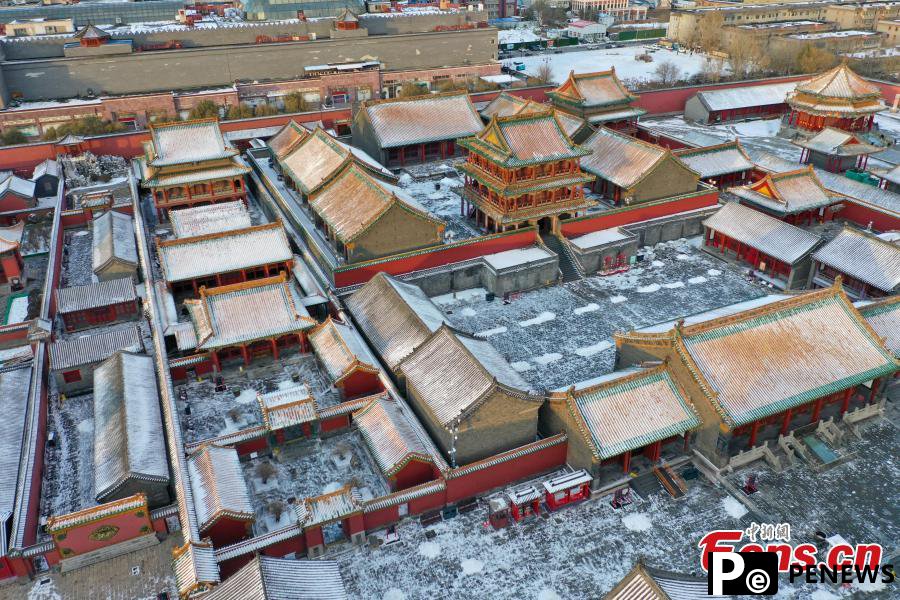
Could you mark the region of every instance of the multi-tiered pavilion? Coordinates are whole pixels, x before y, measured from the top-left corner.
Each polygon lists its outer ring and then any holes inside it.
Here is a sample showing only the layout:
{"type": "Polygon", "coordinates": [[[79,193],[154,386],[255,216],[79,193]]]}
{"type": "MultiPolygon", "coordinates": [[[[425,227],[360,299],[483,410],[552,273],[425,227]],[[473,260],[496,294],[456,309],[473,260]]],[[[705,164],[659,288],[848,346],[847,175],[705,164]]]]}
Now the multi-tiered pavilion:
{"type": "Polygon", "coordinates": [[[559,110],[579,117],[587,121],[592,125],[602,125],[631,134],[636,132],[635,124],[640,116],[646,113],[646,110],[632,105],[639,97],[629,91],[619,79],[614,68],[607,71],[579,74],[571,72],[565,82],[553,91],[548,93],[553,105],[559,110]]]}
{"type": "Polygon", "coordinates": [[[489,231],[501,231],[539,223],[547,229],[554,229],[559,216],[573,216],[595,204],[584,196],[582,186],[594,177],[581,171],[580,160],[590,152],[575,144],[567,134],[558,119],[550,111],[494,118],[477,136],[460,140],[459,145],[469,151],[467,162],[461,168],[467,177],[461,210],[489,231]]]}
{"type": "Polygon", "coordinates": [[[794,91],[788,94],[787,102],[791,109],[788,125],[806,133],[815,133],[829,126],[849,132],[866,132],[871,130],[875,114],[885,109],[880,89],[856,74],[845,63],[798,85],[794,91]]]}

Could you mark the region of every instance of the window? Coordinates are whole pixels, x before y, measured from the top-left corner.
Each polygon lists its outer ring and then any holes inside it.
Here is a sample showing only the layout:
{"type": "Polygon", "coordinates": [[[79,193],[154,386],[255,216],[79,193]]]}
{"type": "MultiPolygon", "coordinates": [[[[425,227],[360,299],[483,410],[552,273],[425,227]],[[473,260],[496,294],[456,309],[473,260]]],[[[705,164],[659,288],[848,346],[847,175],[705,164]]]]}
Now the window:
{"type": "Polygon", "coordinates": [[[75,383],[82,380],[80,370],[75,370],[67,371],[63,372],[63,379],[65,383],[75,383]]]}

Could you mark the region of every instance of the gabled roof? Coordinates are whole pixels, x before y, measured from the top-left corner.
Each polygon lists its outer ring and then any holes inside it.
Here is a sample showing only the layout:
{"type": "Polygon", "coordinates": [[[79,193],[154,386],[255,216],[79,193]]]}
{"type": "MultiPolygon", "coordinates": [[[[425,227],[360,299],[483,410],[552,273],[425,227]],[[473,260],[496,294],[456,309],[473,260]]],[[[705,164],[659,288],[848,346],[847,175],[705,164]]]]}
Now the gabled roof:
{"type": "Polygon", "coordinates": [[[281,159],[291,152],[296,145],[310,135],[309,131],[292,119],[273,136],[267,140],[267,144],[272,151],[276,159],[281,159]]]}
{"type": "Polygon", "coordinates": [[[768,173],[764,178],[745,186],[730,188],[730,192],[745,200],[782,214],[790,214],[827,206],[835,203],[836,199],[829,194],[820,181],[811,165],[802,168],[782,173],[768,173]]]}
{"type": "Polygon", "coordinates": [[[133,218],[128,215],[110,210],[93,220],[92,253],[92,263],[94,272],[100,271],[113,262],[117,261],[137,266],[137,249],[134,234],[133,218]]]}
{"type": "Polygon", "coordinates": [[[483,118],[489,120],[492,116],[501,117],[516,115],[535,114],[549,112],[554,113],[564,132],[571,137],[587,125],[585,120],[565,112],[554,109],[551,105],[541,104],[529,99],[525,99],[503,91],[483,109],[479,112],[483,118]]]}
{"type": "Polygon", "coordinates": [[[619,104],[628,104],[638,99],[638,95],[633,94],[624,86],[615,73],[615,68],[609,70],[590,73],[576,74],[572,70],[564,83],[548,94],[552,99],[562,101],[568,104],[585,107],[609,106],[619,104]]]}
{"type": "Polygon", "coordinates": [[[22,220],[15,224],[5,227],[0,227],[0,253],[10,252],[20,247],[26,221],[22,220]]]}
{"type": "Polygon", "coordinates": [[[284,228],[280,220],[266,224],[190,237],[159,241],[157,245],[160,262],[166,280],[170,282],[182,281],[292,260],[293,254],[284,228]]]}
{"type": "Polygon", "coordinates": [[[828,155],[847,156],[854,156],[865,155],[880,152],[885,149],[873,145],[859,139],[855,134],[831,127],[826,127],[807,140],[792,141],[793,144],[810,150],[828,155]]]}
{"type": "Polygon", "coordinates": [[[258,555],[206,596],[207,600],[345,600],[349,598],[345,590],[338,565],[335,561],[282,559],[258,555]]]}
{"type": "Polygon", "coordinates": [[[363,343],[350,329],[347,325],[337,322],[329,316],[324,322],[313,329],[307,335],[313,350],[336,385],[350,374],[360,370],[374,374],[378,373],[377,363],[363,343]]]}
{"type": "Polygon", "coordinates": [[[172,226],[173,232],[177,238],[193,237],[197,236],[247,228],[252,225],[250,214],[241,199],[227,202],[220,202],[203,206],[170,210],[169,217],[172,226]]]}
{"type": "Polygon", "coordinates": [[[213,118],[150,125],[151,143],[151,154],[148,158],[150,166],[158,167],[229,158],[237,154],[236,150],[227,146],[219,127],[218,120],[213,118]]]}
{"type": "Polygon", "coordinates": [[[369,101],[364,102],[360,110],[370,123],[379,147],[389,148],[435,141],[455,139],[477,134],[483,127],[481,119],[470,99],[466,91],[394,99],[369,101]]]}
{"type": "Polygon", "coordinates": [[[32,180],[36,181],[38,179],[46,175],[52,176],[57,178],[61,176],[61,169],[60,164],[57,160],[51,159],[46,159],[35,167],[32,176],[32,180]]]}
{"type": "Polygon", "coordinates": [[[4,365],[0,370],[0,412],[3,416],[0,420],[0,480],[7,482],[0,487],[0,521],[3,525],[3,531],[0,531],[0,551],[6,554],[6,520],[13,513],[16,497],[16,482],[19,475],[20,459],[24,451],[23,444],[25,436],[28,403],[32,374],[31,360],[16,366],[4,365]]]}
{"type": "Polygon", "coordinates": [[[480,111],[480,115],[485,119],[489,119],[494,116],[508,116],[516,113],[526,105],[529,101],[526,99],[504,91],[491,101],[480,111]]]}
{"type": "Polygon", "coordinates": [[[706,578],[697,577],[651,568],[639,561],[631,571],[605,596],[605,600],[701,600],[709,598],[725,598],[721,596],[712,596],[707,593],[708,583],[706,578]]]}
{"type": "Polygon", "coordinates": [[[470,416],[498,385],[512,394],[527,398],[531,387],[509,364],[506,360],[489,342],[464,335],[455,331],[447,325],[443,325],[400,364],[400,370],[404,376],[408,386],[416,391],[417,397],[441,425],[448,428],[470,416]]]}
{"type": "Polygon", "coordinates": [[[842,290],[839,279],[833,287],[803,294],[729,316],[713,319],[691,326],[678,326],[668,334],[628,334],[620,338],[639,344],[643,340],[669,340],[706,397],[729,427],[736,427],[894,373],[900,366],[859,312],[853,307],[842,290]]]}
{"type": "Polygon", "coordinates": [[[431,455],[409,420],[417,417],[405,414],[398,403],[385,393],[374,398],[363,408],[353,414],[353,419],[371,452],[374,459],[385,477],[391,477],[412,460],[417,460],[432,463],[431,455]]]}
{"type": "Polygon", "coordinates": [[[348,8],[344,7],[341,12],[337,15],[336,21],[341,22],[358,22],[359,20],[357,16],[348,8]]]}
{"type": "Polygon", "coordinates": [[[206,529],[221,517],[228,517],[236,520],[247,521],[254,519],[254,511],[251,503],[247,486],[237,451],[233,448],[229,448],[213,445],[206,445],[187,460],[187,465],[194,504],[201,531],[206,529]]]}
{"type": "Polygon", "coordinates": [[[797,92],[829,98],[855,99],[866,98],[882,98],[881,90],[875,85],[867,81],[852,71],[846,63],[842,64],[801,83],[797,84],[795,88],[797,92]]]}
{"type": "Polygon", "coordinates": [[[200,299],[185,300],[185,305],[191,316],[199,349],[212,349],[264,339],[279,337],[291,333],[299,333],[316,325],[316,321],[309,316],[298,295],[284,273],[279,276],[213,288],[200,288],[200,299]]]}
{"type": "Polygon", "coordinates": [[[490,123],[476,136],[459,140],[459,145],[484,156],[490,160],[507,167],[514,167],[585,156],[589,151],[574,144],[565,132],[552,111],[546,111],[518,114],[502,117],[492,116],[490,123]]]}
{"type": "Polygon", "coordinates": [[[433,217],[423,209],[413,205],[398,188],[378,181],[354,163],[350,163],[309,198],[309,205],[333,231],[336,238],[344,244],[351,243],[360,236],[391,208],[398,207],[410,213],[433,222],[439,226],[443,226],[443,222],[433,217]]]}
{"type": "Polygon", "coordinates": [[[870,303],[859,308],[860,312],[875,332],[883,339],[886,346],[896,358],[900,359],[900,294],[870,303]]]}
{"type": "Polygon", "coordinates": [[[821,262],[850,277],[868,284],[888,294],[892,293],[900,288],[900,246],[884,240],[873,234],[844,226],[837,236],[819,249],[813,255],[814,260],[821,262]]]}
{"type": "Polygon", "coordinates": [[[759,211],[734,202],[727,202],[718,211],[703,222],[704,226],[721,233],[732,239],[747,245],[773,258],[790,265],[794,264],[810,253],[821,241],[822,237],[759,211]]]}
{"type": "Polygon", "coordinates": [[[74,34],[74,38],[81,40],[82,39],[106,39],[110,38],[110,34],[103,30],[91,24],[89,24],[74,34]]]}
{"type": "Polygon", "coordinates": [[[257,399],[262,413],[264,423],[269,430],[276,431],[292,426],[313,421],[318,418],[316,411],[315,401],[307,385],[303,384],[297,386],[257,395],[257,399]]]}
{"type": "Polygon", "coordinates": [[[735,88],[703,90],[696,94],[697,99],[710,111],[717,111],[732,110],[744,108],[784,104],[787,96],[796,86],[795,82],[782,83],[735,87],[735,88]]]}
{"type": "Polygon", "coordinates": [[[144,351],[143,342],[140,331],[133,325],[122,329],[104,330],[97,333],[90,333],[58,340],[50,345],[49,351],[51,368],[56,371],[97,363],[106,359],[116,352],[122,350],[137,352],[144,351]]]}
{"type": "Polygon", "coordinates": [[[555,394],[554,398],[565,401],[576,425],[597,459],[604,460],[672,436],[681,434],[700,425],[700,420],[686,394],[676,382],[665,365],[651,369],[626,374],[583,389],[571,389],[564,394],[555,394]]]}
{"type": "Polygon", "coordinates": [[[754,164],[746,153],[738,140],[734,140],[717,145],[695,148],[687,148],[673,151],[676,156],[691,169],[699,174],[701,178],[715,177],[727,174],[753,170],[754,164]]]}
{"type": "Polygon", "coordinates": [[[418,286],[402,282],[381,271],[347,299],[347,304],[357,324],[389,368],[393,369],[446,321],[446,317],[418,286]]]}
{"type": "Polygon", "coordinates": [[[200,543],[187,542],[173,551],[173,568],[176,584],[179,594],[183,598],[192,597],[192,594],[208,590],[215,584],[220,583],[220,574],[213,546],[208,540],[200,543]]]}
{"type": "Polygon", "coordinates": [[[168,482],[169,474],[153,357],[120,350],[98,366],[94,372],[94,490],[97,499],[101,502],[115,492],[122,484],[131,479],[156,482],[168,482]]]}
{"type": "Polygon", "coordinates": [[[132,302],[138,298],[133,280],[129,277],[84,285],[58,289],[55,291],[57,299],[57,313],[66,314],[79,311],[132,302]]]}
{"type": "MultiPolygon", "coordinates": [[[[646,177],[668,157],[674,157],[669,149],[626,135],[605,127],[600,127],[584,142],[583,147],[593,152],[581,161],[581,165],[584,170],[608,181],[625,190],[631,189],[646,177]]],[[[683,166],[685,170],[700,177],[686,165],[676,159],[676,163],[683,166]]]]}
{"type": "Polygon", "coordinates": [[[338,490],[315,497],[307,498],[303,501],[295,504],[295,510],[299,524],[304,527],[310,527],[325,524],[339,520],[349,515],[363,512],[358,492],[348,484],[338,490]]]}
{"type": "Polygon", "coordinates": [[[880,178],[888,181],[895,184],[900,185],[900,165],[898,165],[893,168],[887,172],[879,176],[880,178]]]}
{"type": "Polygon", "coordinates": [[[11,174],[0,183],[0,197],[8,193],[12,193],[24,198],[30,199],[34,198],[35,192],[35,182],[33,181],[21,178],[11,174]]]}

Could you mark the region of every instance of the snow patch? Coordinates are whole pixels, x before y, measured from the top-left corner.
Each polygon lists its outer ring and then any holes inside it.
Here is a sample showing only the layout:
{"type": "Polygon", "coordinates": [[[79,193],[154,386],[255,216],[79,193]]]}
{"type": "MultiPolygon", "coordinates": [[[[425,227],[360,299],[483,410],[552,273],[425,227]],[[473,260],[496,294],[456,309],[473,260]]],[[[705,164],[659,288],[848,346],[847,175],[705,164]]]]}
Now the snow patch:
{"type": "Polygon", "coordinates": [[[533,359],[535,363],[542,365],[546,365],[559,360],[562,358],[562,354],[554,352],[555,353],[550,353],[544,354],[533,359]]]}
{"type": "Polygon", "coordinates": [[[615,295],[610,298],[610,302],[614,304],[617,304],[622,303],[627,301],[627,297],[620,295],[615,295]]]}
{"type": "Polygon", "coordinates": [[[419,554],[428,558],[435,558],[440,555],[441,549],[439,544],[434,542],[424,542],[419,545],[418,552],[419,554]]]}
{"type": "Polygon", "coordinates": [[[595,303],[591,303],[585,306],[576,308],[572,311],[575,315],[579,315],[599,310],[599,305],[595,303]]]}
{"type": "Polygon", "coordinates": [[[462,309],[461,313],[463,316],[467,316],[469,317],[474,316],[478,313],[473,309],[468,307],[466,307],[462,309]]]}
{"type": "Polygon", "coordinates": [[[479,300],[484,300],[487,294],[487,289],[478,287],[449,293],[432,297],[431,301],[440,306],[452,304],[459,302],[469,302],[479,300]]]}
{"type": "Polygon", "coordinates": [[[20,296],[13,300],[10,305],[7,317],[7,324],[11,324],[24,322],[27,318],[28,306],[28,296],[20,296]]]}
{"type": "Polygon", "coordinates": [[[648,530],[652,527],[652,523],[648,514],[640,512],[628,515],[622,519],[623,526],[632,531],[644,531],[648,530]]]}
{"type": "Polygon", "coordinates": [[[704,283],[708,281],[706,277],[700,276],[695,276],[697,277],[692,277],[688,279],[688,283],[691,284],[699,284],[704,283]]]}
{"type": "Polygon", "coordinates": [[[518,372],[522,372],[530,370],[535,367],[526,361],[517,361],[510,364],[513,369],[518,372]]]}
{"type": "Polygon", "coordinates": [[[546,588],[542,588],[539,592],[537,596],[537,600],[562,600],[562,597],[558,593],[553,590],[546,588]]]}
{"type": "Polygon", "coordinates": [[[576,349],[575,353],[583,357],[590,357],[612,347],[613,344],[607,340],[604,340],[592,345],[576,349]]]}
{"type": "Polygon", "coordinates": [[[475,336],[481,338],[485,338],[500,334],[507,332],[507,327],[502,326],[474,333],[475,336]]]}
{"type": "Polygon", "coordinates": [[[465,559],[461,564],[463,570],[463,574],[467,575],[477,573],[481,571],[483,567],[483,563],[476,559],[465,559]]]}
{"type": "Polygon", "coordinates": [[[678,282],[673,282],[664,284],[661,286],[667,289],[676,289],[685,287],[685,286],[684,282],[680,281],[676,281],[678,282]]]}
{"type": "Polygon", "coordinates": [[[723,508],[728,515],[736,519],[743,517],[749,510],[735,498],[731,496],[726,496],[722,501],[723,508]]]}
{"type": "Polygon", "coordinates": [[[665,266],[665,263],[661,261],[657,260],[653,260],[651,264],[654,267],[661,267],[665,266]]]}
{"type": "Polygon", "coordinates": [[[80,230],[82,231],[78,231],[73,234],[75,236],[81,237],[82,236],[88,235],[89,232],[86,230],[80,230]]]}
{"type": "Polygon", "coordinates": [[[662,287],[658,284],[649,284],[651,285],[642,286],[637,288],[637,292],[642,293],[652,293],[657,291],[662,287]]]}
{"type": "Polygon", "coordinates": [[[92,419],[85,419],[80,421],[77,427],[78,432],[82,434],[89,434],[93,432],[93,423],[92,419]]]}
{"type": "Polygon", "coordinates": [[[543,311],[538,315],[534,318],[519,322],[520,327],[527,327],[544,323],[550,321],[554,320],[556,317],[555,313],[547,311],[543,311]]]}
{"type": "Polygon", "coordinates": [[[235,398],[235,402],[242,404],[246,404],[255,403],[257,400],[257,391],[251,388],[247,388],[249,389],[242,390],[240,394],[235,398]]]}
{"type": "Polygon", "coordinates": [[[383,600],[406,600],[406,594],[401,590],[396,588],[392,588],[386,592],[383,597],[383,600]]]}
{"type": "Polygon", "coordinates": [[[810,597],[810,600],[839,600],[841,597],[827,590],[823,589],[818,589],[813,592],[810,597]]]}
{"type": "Polygon", "coordinates": [[[717,269],[709,269],[708,271],[707,269],[707,274],[711,276],[717,276],[722,274],[722,271],[717,269]]]}
{"type": "Polygon", "coordinates": [[[691,256],[684,254],[678,254],[677,256],[676,254],[676,259],[682,261],[687,261],[691,260],[691,256]]]}
{"type": "Polygon", "coordinates": [[[336,482],[331,482],[326,485],[322,490],[322,494],[327,494],[338,490],[343,487],[341,483],[334,481],[336,482]]]}

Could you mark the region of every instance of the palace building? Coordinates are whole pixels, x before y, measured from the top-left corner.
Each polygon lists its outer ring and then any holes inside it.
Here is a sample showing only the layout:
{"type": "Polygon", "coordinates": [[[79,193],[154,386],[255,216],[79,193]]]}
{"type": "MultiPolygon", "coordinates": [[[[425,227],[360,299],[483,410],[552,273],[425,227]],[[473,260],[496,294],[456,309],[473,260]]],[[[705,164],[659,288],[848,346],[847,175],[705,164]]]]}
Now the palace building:
{"type": "Polygon", "coordinates": [[[145,155],[139,159],[143,187],[150,188],[158,215],[163,219],[171,208],[194,206],[238,199],[244,200],[246,196],[244,176],[250,169],[240,160],[238,150],[226,144],[215,118],[149,125],[151,140],[145,144],[145,155]]]}
{"type": "Polygon", "coordinates": [[[900,245],[883,239],[869,232],[846,227],[836,236],[813,254],[814,268],[810,282],[812,287],[830,287],[838,276],[842,277],[844,290],[851,298],[858,299],[878,298],[900,293],[900,245]]]}
{"type": "Polygon", "coordinates": [[[749,182],[754,168],[754,164],[746,153],[739,140],[736,140],[717,145],[674,150],[675,156],[692,170],[699,174],[700,180],[723,190],[729,187],[742,185],[749,182]]]}
{"type": "MultiPolygon", "coordinates": [[[[900,294],[868,303],[857,308],[873,329],[884,341],[887,349],[900,361],[900,294]]],[[[895,374],[895,378],[899,375],[895,374]]]]}
{"type": "Polygon", "coordinates": [[[292,119],[273,136],[268,139],[266,143],[271,150],[276,160],[280,160],[287,156],[296,146],[310,135],[310,131],[292,119]]]}
{"type": "Polygon", "coordinates": [[[86,285],[55,289],[57,312],[61,317],[67,332],[90,328],[112,323],[136,319],[139,311],[138,295],[133,281],[130,276],[86,285]]]}
{"type": "Polygon", "coordinates": [[[848,300],[838,281],[833,287],[790,297],[731,315],[706,319],[688,325],[681,322],[665,332],[634,332],[614,335],[622,364],[636,364],[649,360],[663,360],[700,414],[703,425],[694,438],[695,447],[721,468],[736,451],[754,447],[761,441],[789,433],[794,428],[816,423],[821,419],[846,413],[852,405],[864,405],[875,401],[883,380],[892,376],[900,366],[874,330],[848,300]]]}
{"type": "Polygon", "coordinates": [[[379,392],[384,388],[379,377],[380,370],[376,361],[360,338],[352,333],[347,325],[336,320],[329,316],[325,321],[310,331],[308,336],[312,349],[330,377],[335,387],[340,391],[343,398],[350,399],[379,392]]]}
{"type": "Polygon", "coordinates": [[[576,116],[587,121],[592,125],[602,125],[631,134],[636,132],[635,124],[640,116],[647,112],[643,109],[632,105],[640,97],[631,93],[618,78],[613,67],[609,70],[591,73],[576,74],[572,70],[563,85],[548,93],[552,103],[559,110],[576,116]]]}
{"type": "Polygon", "coordinates": [[[874,120],[874,115],[886,108],[879,88],[859,76],[844,63],[832,69],[797,85],[793,92],[788,93],[787,102],[790,107],[788,126],[797,129],[801,132],[810,134],[820,131],[826,127],[831,127],[850,132],[866,132],[871,130],[874,120]]]}
{"type": "Polygon", "coordinates": [[[574,115],[556,109],[549,105],[541,104],[529,99],[525,99],[506,92],[502,92],[484,108],[479,112],[485,121],[490,121],[492,117],[503,117],[522,114],[532,114],[552,111],[557,118],[566,134],[576,143],[581,143],[594,131],[587,121],[574,115]]]}
{"type": "Polygon", "coordinates": [[[584,196],[582,186],[594,179],[581,170],[580,160],[591,152],[573,143],[552,111],[495,118],[476,136],[460,140],[459,145],[469,151],[467,161],[461,168],[466,177],[462,205],[463,213],[472,217],[485,229],[496,232],[540,223],[547,229],[555,229],[560,217],[573,216],[595,204],[584,196]]]}
{"type": "Polygon", "coordinates": [[[835,173],[843,173],[849,169],[866,170],[869,155],[885,150],[868,143],[852,133],[831,127],[826,127],[808,139],[795,140],[791,142],[802,148],[800,162],[804,164],[811,164],[835,173]]]}
{"type": "Polygon", "coordinates": [[[831,208],[840,203],[840,198],[832,196],[822,184],[811,165],[807,167],[780,173],[768,173],[761,179],[748,185],[731,188],[727,190],[738,197],[741,203],[792,224],[811,224],[815,221],[821,222],[833,220],[835,211],[831,208]]]}
{"type": "Polygon", "coordinates": [[[129,215],[110,210],[95,219],[92,223],[92,266],[94,275],[101,281],[105,281],[129,277],[136,280],[138,276],[138,259],[137,248],[134,236],[134,225],[133,218],[129,215]]]}
{"type": "Polygon", "coordinates": [[[237,450],[208,443],[187,459],[187,471],[199,528],[201,535],[210,539],[217,548],[239,541],[251,533],[251,526],[256,518],[237,450]]]}

